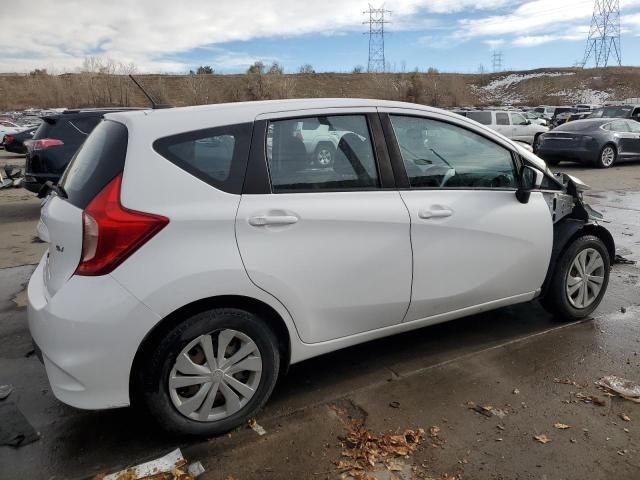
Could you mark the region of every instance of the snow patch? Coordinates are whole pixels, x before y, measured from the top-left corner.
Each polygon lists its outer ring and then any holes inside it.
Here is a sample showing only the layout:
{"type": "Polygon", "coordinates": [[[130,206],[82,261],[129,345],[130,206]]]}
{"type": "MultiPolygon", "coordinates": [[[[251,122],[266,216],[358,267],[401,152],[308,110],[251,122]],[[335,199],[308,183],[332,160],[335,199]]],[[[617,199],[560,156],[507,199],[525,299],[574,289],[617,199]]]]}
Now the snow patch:
{"type": "Polygon", "coordinates": [[[505,89],[510,87],[513,85],[530,79],[544,77],[554,77],[571,75],[575,75],[575,72],[540,72],[542,73],[519,74],[511,74],[504,77],[492,81],[486,86],[483,89],[490,92],[500,89],[505,89]]]}

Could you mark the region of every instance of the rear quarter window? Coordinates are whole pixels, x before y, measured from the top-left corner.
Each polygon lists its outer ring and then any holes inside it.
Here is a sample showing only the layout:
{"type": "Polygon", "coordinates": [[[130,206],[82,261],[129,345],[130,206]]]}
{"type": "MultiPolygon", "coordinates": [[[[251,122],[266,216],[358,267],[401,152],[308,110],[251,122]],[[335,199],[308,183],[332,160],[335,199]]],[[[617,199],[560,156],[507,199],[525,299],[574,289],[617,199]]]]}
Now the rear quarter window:
{"type": "Polygon", "coordinates": [[[189,132],[162,138],[155,141],[153,147],[155,151],[174,164],[197,178],[214,187],[228,193],[241,194],[248,159],[252,130],[252,123],[246,123],[189,132]]]}
{"type": "Polygon", "coordinates": [[[480,123],[486,125],[491,125],[492,118],[491,117],[491,112],[468,112],[466,115],[467,117],[480,123]]]}
{"type": "Polygon", "coordinates": [[[95,128],[75,155],[64,173],[59,183],[68,195],[68,201],[79,208],[84,209],[99,192],[114,178],[123,171],[126,155],[128,139],[127,128],[122,124],[106,119],[95,128]]]}

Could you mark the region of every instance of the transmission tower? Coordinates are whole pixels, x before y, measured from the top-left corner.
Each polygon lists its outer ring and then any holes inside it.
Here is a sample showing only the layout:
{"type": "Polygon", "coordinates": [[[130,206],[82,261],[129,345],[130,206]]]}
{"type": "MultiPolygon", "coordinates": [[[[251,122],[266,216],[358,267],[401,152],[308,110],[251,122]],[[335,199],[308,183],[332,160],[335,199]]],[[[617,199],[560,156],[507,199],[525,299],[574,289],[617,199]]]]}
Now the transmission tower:
{"type": "Polygon", "coordinates": [[[622,62],[621,54],[620,35],[620,4],[619,0],[595,0],[595,2],[591,24],[584,57],[582,63],[583,68],[591,59],[595,63],[595,67],[607,67],[611,56],[614,57],[610,60],[620,66],[622,62]]]}
{"type": "Polygon", "coordinates": [[[494,72],[497,72],[502,71],[503,63],[503,54],[502,52],[494,51],[492,55],[492,67],[494,72]]]}
{"type": "Polygon", "coordinates": [[[389,22],[385,19],[385,14],[391,14],[390,10],[385,10],[384,6],[380,8],[375,8],[369,3],[369,9],[362,14],[369,14],[369,20],[362,23],[369,24],[369,31],[367,32],[369,36],[368,72],[384,72],[386,68],[385,56],[384,25],[389,22]]]}

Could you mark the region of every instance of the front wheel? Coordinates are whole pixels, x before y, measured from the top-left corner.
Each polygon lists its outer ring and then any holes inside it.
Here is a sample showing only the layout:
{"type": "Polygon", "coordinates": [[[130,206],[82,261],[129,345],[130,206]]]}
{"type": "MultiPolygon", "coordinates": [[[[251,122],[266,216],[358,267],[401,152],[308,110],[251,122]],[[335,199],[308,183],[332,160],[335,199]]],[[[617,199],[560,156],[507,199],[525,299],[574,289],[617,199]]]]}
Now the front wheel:
{"type": "Polygon", "coordinates": [[[280,358],[275,335],[257,316],[247,311],[230,308],[217,308],[191,316],[180,323],[165,335],[152,350],[139,376],[142,386],[142,401],[160,425],[171,432],[192,435],[217,435],[242,425],[262,407],[269,397],[275,385],[278,375],[280,358]]]}
{"type": "Polygon", "coordinates": [[[540,301],[545,309],[559,318],[566,320],[578,320],[591,314],[599,305],[606,291],[609,279],[610,259],[608,250],[600,238],[590,235],[584,235],[574,240],[561,255],[557,262],[546,296],[540,301]]]}
{"type": "Polygon", "coordinates": [[[598,158],[596,161],[596,166],[600,168],[608,168],[612,166],[615,162],[617,155],[616,148],[612,145],[605,145],[601,150],[598,158]]]}

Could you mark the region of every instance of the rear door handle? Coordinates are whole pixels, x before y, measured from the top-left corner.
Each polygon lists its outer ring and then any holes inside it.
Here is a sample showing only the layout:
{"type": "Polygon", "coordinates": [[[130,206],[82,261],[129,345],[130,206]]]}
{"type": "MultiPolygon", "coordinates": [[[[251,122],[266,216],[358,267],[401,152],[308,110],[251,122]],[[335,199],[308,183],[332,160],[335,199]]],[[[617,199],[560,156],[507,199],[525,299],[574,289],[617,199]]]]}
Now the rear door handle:
{"type": "Polygon", "coordinates": [[[454,213],[451,209],[427,209],[421,210],[418,214],[419,218],[424,219],[444,218],[449,217],[454,213]]]}
{"type": "Polygon", "coordinates": [[[263,215],[261,216],[250,217],[248,221],[250,225],[255,226],[280,225],[288,225],[297,223],[298,219],[296,216],[290,215],[263,215]]]}

